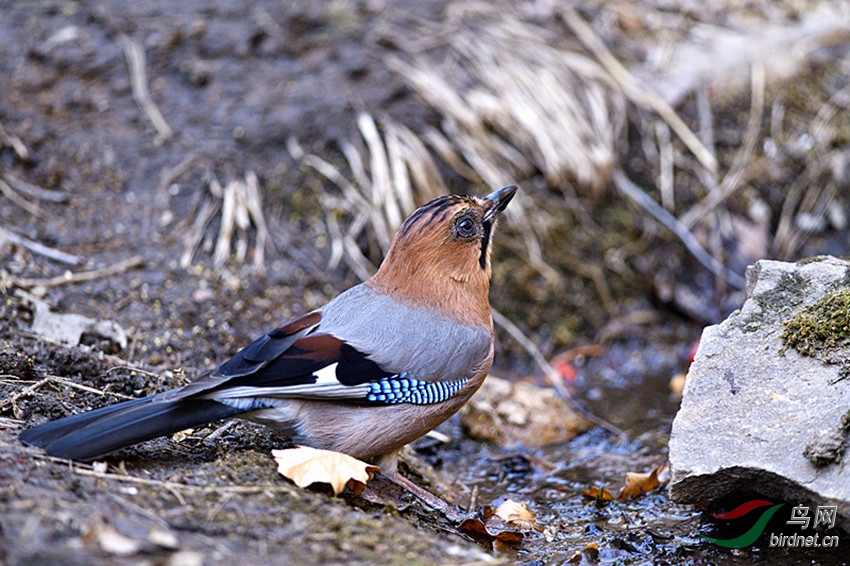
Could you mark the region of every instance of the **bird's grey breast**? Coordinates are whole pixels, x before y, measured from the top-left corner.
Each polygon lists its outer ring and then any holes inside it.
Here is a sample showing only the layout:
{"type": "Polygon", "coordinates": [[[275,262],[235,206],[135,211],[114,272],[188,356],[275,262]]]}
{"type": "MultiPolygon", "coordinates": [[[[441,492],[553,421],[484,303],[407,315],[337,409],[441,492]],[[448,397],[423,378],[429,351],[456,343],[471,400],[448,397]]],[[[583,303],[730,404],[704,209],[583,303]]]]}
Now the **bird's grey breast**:
{"type": "Polygon", "coordinates": [[[341,294],[322,308],[322,320],[318,331],[330,333],[363,352],[388,372],[408,372],[417,379],[438,380],[455,380],[470,376],[486,357],[490,356],[491,336],[488,328],[468,326],[443,316],[431,309],[418,307],[399,302],[388,295],[378,293],[368,286],[361,284],[341,294]]]}

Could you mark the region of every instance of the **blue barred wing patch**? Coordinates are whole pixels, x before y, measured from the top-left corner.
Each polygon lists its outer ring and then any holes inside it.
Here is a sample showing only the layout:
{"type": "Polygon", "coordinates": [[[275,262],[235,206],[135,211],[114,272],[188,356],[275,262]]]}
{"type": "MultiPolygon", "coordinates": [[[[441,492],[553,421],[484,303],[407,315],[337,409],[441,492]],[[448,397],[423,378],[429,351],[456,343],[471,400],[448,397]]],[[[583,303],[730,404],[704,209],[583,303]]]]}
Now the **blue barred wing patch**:
{"type": "Polygon", "coordinates": [[[459,392],[467,382],[465,378],[457,381],[437,382],[419,380],[407,377],[405,373],[385,378],[369,384],[369,389],[366,395],[366,400],[373,403],[390,404],[406,403],[424,405],[438,403],[448,400],[459,392]]]}

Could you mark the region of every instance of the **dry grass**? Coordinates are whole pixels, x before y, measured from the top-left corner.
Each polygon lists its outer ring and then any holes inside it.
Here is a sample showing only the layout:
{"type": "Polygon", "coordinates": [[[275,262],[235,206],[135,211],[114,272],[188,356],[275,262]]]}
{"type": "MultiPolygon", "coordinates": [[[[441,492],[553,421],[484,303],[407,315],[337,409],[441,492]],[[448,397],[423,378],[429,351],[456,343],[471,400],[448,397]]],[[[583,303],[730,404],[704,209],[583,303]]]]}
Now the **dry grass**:
{"type": "Polygon", "coordinates": [[[376,248],[379,256],[386,255],[394,233],[406,216],[426,201],[446,192],[445,186],[433,158],[418,137],[407,128],[385,117],[377,124],[371,115],[363,113],[358,116],[358,127],[366,149],[364,157],[353,142],[342,141],[341,147],[353,179],[349,180],[338,168],[320,157],[312,154],[303,156],[303,162],[333,183],[339,191],[335,193],[323,193],[321,197],[332,247],[329,268],[334,269],[342,260],[362,279],[368,278],[375,270],[375,266],[360,249],[361,243],[367,250],[376,248]]]}
{"type": "Polygon", "coordinates": [[[192,213],[177,226],[177,232],[182,234],[184,250],[179,263],[185,268],[191,265],[199,249],[212,254],[214,266],[220,273],[231,259],[237,265],[243,265],[250,256],[252,270],[261,271],[265,268],[265,251],[268,239],[268,231],[263,208],[262,193],[258,177],[254,172],[249,170],[243,179],[233,179],[224,186],[213,175],[208,175],[207,191],[192,213]],[[217,229],[211,230],[217,223],[217,229]]]}
{"type": "Polygon", "coordinates": [[[728,289],[742,288],[743,266],[762,257],[793,258],[804,251],[813,231],[842,227],[835,208],[849,174],[839,155],[847,145],[849,85],[839,79],[837,88],[808,73],[813,57],[840,73],[850,37],[840,14],[850,15],[850,2],[808,4],[804,11],[791,0],[778,6],[756,2],[744,10],[730,3],[699,12],[648,3],[635,6],[584,6],[584,13],[559,3],[540,3],[519,8],[506,3],[451,2],[440,21],[392,22],[383,33],[394,44],[384,58],[440,116],[440,126],[412,132],[384,116],[377,127],[366,115],[359,119],[365,150],[348,143],[342,148],[350,171],[342,171],[313,155],[304,161],[338,186],[339,194],[324,201],[335,211],[327,220],[334,247],[332,266],[344,259],[362,278],[371,273],[392,232],[414,201],[426,200],[423,187],[445,190],[431,155],[482,192],[515,182],[525,188],[508,211],[507,231],[499,239],[530,267],[529,284],[543,287],[528,294],[565,297],[565,309],[586,304],[588,300],[565,293],[573,276],[583,279],[608,318],[622,314],[622,290],[647,286],[646,276],[681,277],[684,273],[663,273],[671,266],[688,271],[688,259],[653,256],[652,240],[680,239],[688,253],[716,278],[715,296],[706,300],[721,302],[728,289]],[[416,145],[415,157],[390,167],[393,131],[405,131],[403,144],[416,145]],[[394,173],[412,169],[417,162],[427,163],[428,185],[394,173]],[[793,92],[802,76],[811,91],[800,97],[793,92]],[[611,196],[611,186],[630,206],[611,196]]]}

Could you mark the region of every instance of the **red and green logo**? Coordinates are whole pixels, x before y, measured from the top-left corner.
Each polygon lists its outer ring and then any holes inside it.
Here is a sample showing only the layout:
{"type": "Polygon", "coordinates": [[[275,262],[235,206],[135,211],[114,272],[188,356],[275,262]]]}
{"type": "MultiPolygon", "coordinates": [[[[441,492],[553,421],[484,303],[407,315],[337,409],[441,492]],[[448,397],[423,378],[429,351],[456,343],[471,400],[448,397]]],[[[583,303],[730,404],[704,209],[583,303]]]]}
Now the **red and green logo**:
{"type": "Polygon", "coordinates": [[[717,539],[703,535],[699,535],[708,541],[723,547],[730,548],[741,548],[753,544],[763,532],[772,517],[784,503],[775,504],[766,500],[752,500],[741,505],[728,513],[716,514],[712,514],[716,519],[725,520],[731,520],[743,517],[758,509],[770,506],[769,508],[763,511],[753,526],[745,533],[735,538],[729,539],[717,539]]]}

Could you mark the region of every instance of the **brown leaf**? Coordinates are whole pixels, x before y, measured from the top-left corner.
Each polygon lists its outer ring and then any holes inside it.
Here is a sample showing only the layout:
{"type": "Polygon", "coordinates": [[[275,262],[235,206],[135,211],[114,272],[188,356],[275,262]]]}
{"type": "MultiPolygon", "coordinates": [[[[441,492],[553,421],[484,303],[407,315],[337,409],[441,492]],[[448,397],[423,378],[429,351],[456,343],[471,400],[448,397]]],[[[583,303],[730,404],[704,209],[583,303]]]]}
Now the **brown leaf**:
{"type": "Polygon", "coordinates": [[[391,506],[399,511],[403,511],[411,505],[411,501],[405,498],[408,492],[397,484],[390,480],[385,478],[378,478],[366,485],[359,495],[367,502],[384,507],[391,506]]]}
{"type": "Polygon", "coordinates": [[[490,518],[485,520],[479,517],[469,518],[463,520],[458,526],[458,530],[470,537],[482,543],[490,543],[494,545],[504,545],[513,547],[520,546],[525,534],[518,529],[510,529],[501,518],[493,515],[490,518]]]}
{"type": "Polygon", "coordinates": [[[272,454],[277,462],[279,473],[291,480],[300,487],[306,487],[315,483],[323,483],[330,484],[336,496],[347,486],[357,494],[380,468],[373,466],[342,453],[316,449],[304,446],[299,446],[293,449],[279,450],[273,450],[272,454]]]}
{"type": "Polygon", "coordinates": [[[487,504],[480,509],[475,517],[465,519],[459,524],[458,529],[472,538],[481,542],[493,544],[495,548],[504,547],[515,547],[521,544],[526,533],[537,528],[536,518],[534,514],[525,503],[518,503],[511,500],[507,500],[495,508],[487,504]]]}
{"type": "Polygon", "coordinates": [[[574,554],[567,562],[571,564],[576,564],[587,563],[594,564],[598,563],[599,548],[597,543],[590,543],[581,550],[574,553],[574,554]]]}
{"type": "Polygon", "coordinates": [[[607,490],[601,487],[593,487],[588,489],[582,490],[582,496],[594,499],[598,502],[606,502],[613,501],[614,499],[613,495],[607,490]]]}
{"type": "Polygon", "coordinates": [[[668,464],[665,462],[648,473],[638,473],[628,472],[625,485],[622,489],[617,499],[622,501],[628,498],[633,498],[655,489],[662,483],[662,479],[666,478],[665,482],[669,480],[668,464]],[[661,474],[661,479],[658,478],[661,474]]]}

